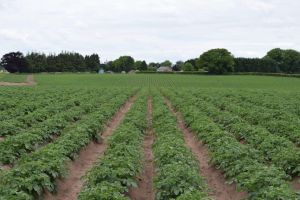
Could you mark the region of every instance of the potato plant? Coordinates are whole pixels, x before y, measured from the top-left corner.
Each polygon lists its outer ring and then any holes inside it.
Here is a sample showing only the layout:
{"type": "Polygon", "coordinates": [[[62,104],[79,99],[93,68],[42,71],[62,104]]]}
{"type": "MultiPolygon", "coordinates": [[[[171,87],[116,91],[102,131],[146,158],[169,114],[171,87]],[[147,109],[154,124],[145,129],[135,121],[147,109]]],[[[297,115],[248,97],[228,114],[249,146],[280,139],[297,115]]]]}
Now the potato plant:
{"type": "Polygon", "coordinates": [[[176,128],[177,121],[176,119],[169,110],[162,96],[156,93],[153,99],[153,121],[155,136],[155,141],[153,148],[156,169],[156,173],[154,181],[156,192],[156,200],[179,199],[187,199],[192,196],[195,199],[209,199],[207,195],[206,185],[203,179],[199,174],[199,167],[197,162],[191,151],[185,146],[185,142],[183,137],[183,133],[176,128]]]}
{"type": "MultiPolygon", "coordinates": [[[[106,122],[111,118],[118,108],[133,94],[134,90],[123,90],[122,94],[117,95],[115,94],[114,98],[98,107],[90,115],[84,116],[84,118],[71,129],[62,135],[56,140],[48,145],[37,150],[32,153],[22,157],[19,162],[15,165],[13,169],[4,172],[0,174],[0,197],[4,199],[33,199],[43,195],[43,191],[46,189],[51,192],[55,191],[55,187],[56,179],[65,176],[67,173],[67,161],[74,159],[81,149],[82,149],[93,140],[99,138],[98,133],[102,131],[106,122]]],[[[101,95],[104,96],[109,95],[112,91],[107,91],[107,93],[101,95]]]]}
{"type": "Polygon", "coordinates": [[[296,199],[296,195],[288,185],[287,180],[288,176],[283,170],[272,165],[268,165],[264,163],[264,159],[261,155],[258,150],[240,143],[233,135],[223,130],[202,110],[199,106],[194,104],[195,100],[198,96],[188,96],[189,92],[185,92],[177,93],[170,90],[163,90],[163,92],[173,103],[178,110],[183,113],[185,119],[187,124],[204,143],[206,143],[211,154],[213,164],[218,168],[222,170],[229,181],[237,183],[239,189],[248,191],[249,195],[249,199],[264,199],[268,200],[277,199],[296,199]],[[183,104],[181,103],[180,96],[187,96],[186,101],[189,103],[183,104]]]}

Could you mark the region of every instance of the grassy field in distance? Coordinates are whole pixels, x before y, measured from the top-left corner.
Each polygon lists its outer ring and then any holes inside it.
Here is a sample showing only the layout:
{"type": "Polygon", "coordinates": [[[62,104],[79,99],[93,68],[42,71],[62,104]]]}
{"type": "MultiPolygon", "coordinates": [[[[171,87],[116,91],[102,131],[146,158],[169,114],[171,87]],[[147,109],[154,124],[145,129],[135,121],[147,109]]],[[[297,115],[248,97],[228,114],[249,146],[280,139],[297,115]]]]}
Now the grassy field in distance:
{"type": "Polygon", "coordinates": [[[38,74],[34,76],[39,86],[43,86],[58,87],[62,86],[75,87],[144,87],[175,87],[173,88],[182,87],[209,88],[214,88],[221,89],[219,88],[236,89],[263,89],[280,91],[298,91],[300,86],[300,79],[296,78],[262,76],[232,75],[234,76],[213,76],[191,75],[180,75],[158,74],[111,74],[113,75],[107,74],[104,75],[92,74],[38,74]]]}
{"type": "Polygon", "coordinates": [[[18,83],[25,82],[26,80],[26,75],[22,74],[0,74],[0,81],[5,82],[13,82],[18,83]]]}

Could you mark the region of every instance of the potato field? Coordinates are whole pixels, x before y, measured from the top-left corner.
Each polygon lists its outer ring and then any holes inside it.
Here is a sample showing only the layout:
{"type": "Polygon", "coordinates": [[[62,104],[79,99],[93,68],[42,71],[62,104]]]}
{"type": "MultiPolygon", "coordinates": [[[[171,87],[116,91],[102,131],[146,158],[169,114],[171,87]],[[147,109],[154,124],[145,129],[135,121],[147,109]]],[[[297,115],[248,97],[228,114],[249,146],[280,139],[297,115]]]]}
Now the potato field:
{"type": "Polygon", "coordinates": [[[125,75],[67,74],[39,74],[29,80],[33,84],[26,84],[26,75],[1,75],[0,81],[5,82],[0,88],[0,200],[133,200],[282,200],[300,200],[300,78],[253,76],[223,76],[140,74],[125,75]],[[20,83],[8,85],[11,81],[20,83]]]}

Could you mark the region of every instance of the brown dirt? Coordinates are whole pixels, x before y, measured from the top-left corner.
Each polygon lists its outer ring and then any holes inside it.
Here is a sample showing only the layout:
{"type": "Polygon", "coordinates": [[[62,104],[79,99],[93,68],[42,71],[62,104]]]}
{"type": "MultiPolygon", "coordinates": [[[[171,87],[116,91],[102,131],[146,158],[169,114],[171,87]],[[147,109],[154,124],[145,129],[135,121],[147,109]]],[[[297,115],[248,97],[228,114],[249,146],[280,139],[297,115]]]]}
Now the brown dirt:
{"type": "Polygon", "coordinates": [[[154,158],[152,150],[152,146],[154,142],[154,137],[152,123],[152,114],[153,110],[152,105],[152,100],[150,97],[148,100],[148,107],[147,118],[148,126],[143,145],[144,153],[144,169],[142,173],[138,178],[137,176],[138,187],[136,188],[131,188],[129,191],[129,195],[130,199],[135,200],[154,200],[155,196],[155,193],[153,189],[154,166],[154,158]]]}
{"type": "Polygon", "coordinates": [[[5,170],[9,170],[13,167],[10,165],[1,165],[0,168],[5,171],[5,170]]]}
{"type": "Polygon", "coordinates": [[[35,83],[33,75],[28,75],[26,79],[26,82],[22,83],[6,82],[0,82],[0,86],[31,86],[36,85],[36,81],[35,83]]]}
{"type": "Polygon", "coordinates": [[[246,142],[244,139],[242,139],[239,141],[241,145],[242,143],[243,145],[247,143],[246,142]]]}
{"type": "Polygon", "coordinates": [[[290,183],[291,188],[296,191],[300,191],[300,177],[297,177],[293,178],[293,179],[290,183]]]}
{"type": "Polygon", "coordinates": [[[0,142],[4,141],[5,138],[4,137],[0,137],[0,142]]]}
{"type": "Polygon", "coordinates": [[[187,147],[189,147],[199,162],[201,176],[204,177],[209,188],[209,195],[212,199],[217,200],[240,200],[248,196],[246,192],[237,192],[235,184],[226,184],[226,180],[221,171],[210,165],[210,156],[207,148],[202,142],[195,138],[193,133],[186,127],[183,117],[180,113],[176,112],[174,108],[169,100],[165,98],[165,100],[170,110],[177,118],[178,123],[177,125],[179,129],[183,132],[187,147]]]}
{"type": "Polygon", "coordinates": [[[78,194],[83,186],[83,182],[81,179],[92,167],[97,160],[103,153],[106,149],[107,145],[106,144],[107,139],[119,125],[127,112],[128,112],[134,102],[136,98],[136,94],[128,100],[113,117],[110,121],[106,126],[105,130],[101,133],[101,137],[103,140],[101,144],[92,142],[84,149],[80,153],[78,157],[75,161],[69,163],[68,167],[69,171],[69,175],[63,180],[58,180],[57,190],[57,194],[51,194],[50,192],[46,191],[44,200],[73,200],[77,199],[78,194]]]}

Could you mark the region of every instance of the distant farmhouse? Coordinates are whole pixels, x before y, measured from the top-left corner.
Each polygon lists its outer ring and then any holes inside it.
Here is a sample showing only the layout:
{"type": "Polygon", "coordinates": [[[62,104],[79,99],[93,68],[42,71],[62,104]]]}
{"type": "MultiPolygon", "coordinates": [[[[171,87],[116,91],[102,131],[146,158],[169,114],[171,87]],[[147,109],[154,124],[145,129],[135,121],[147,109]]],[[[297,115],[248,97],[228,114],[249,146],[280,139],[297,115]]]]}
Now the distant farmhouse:
{"type": "Polygon", "coordinates": [[[166,66],[162,66],[158,68],[157,71],[158,72],[171,72],[174,70],[170,67],[166,66]]]}

